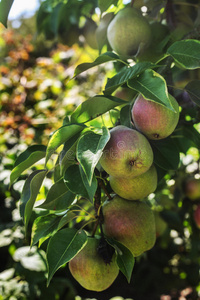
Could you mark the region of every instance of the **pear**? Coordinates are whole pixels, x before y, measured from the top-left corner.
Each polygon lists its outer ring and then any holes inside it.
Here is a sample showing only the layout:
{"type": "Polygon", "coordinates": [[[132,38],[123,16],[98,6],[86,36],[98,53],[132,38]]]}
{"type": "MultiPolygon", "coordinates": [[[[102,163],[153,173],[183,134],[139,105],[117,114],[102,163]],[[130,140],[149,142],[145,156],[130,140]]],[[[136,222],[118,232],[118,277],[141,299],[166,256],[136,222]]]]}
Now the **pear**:
{"type": "Polygon", "coordinates": [[[192,178],[188,178],[184,184],[184,192],[187,197],[191,200],[193,201],[198,200],[200,199],[200,179],[198,179],[191,177],[192,178]]]}
{"type": "Polygon", "coordinates": [[[103,151],[102,155],[100,159],[100,163],[104,170],[110,175],[115,177],[119,177],[132,178],[136,176],[140,175],[145,172],[149,169],[153,162],[153,152],[149,142],[144,135],[135,130],[122,125],[118,125],[110,130],[111,136],[103,151]]]}
{"type": "Polygon", "coordinates": [[[130,7],[126,7],[118,12],[109,25],[107,31],[107,36],[109,43],[114,51],[118,53],[121,56],[127,58],[135,56],[146,49],[150,44],[152,36],[151,32],[151,28],[148,22],[145,17],[143,17],[141,13],[138,9],[130,7]]]}
{"type": "Polygon", "coordinates": [[[155,191],[157,187],[157,173],[156,169],[154,165],[152,165],[148,171],[136,177],[132,178],[116,177],[110,176],[110,183],[111,187],[115,193],[119,195],[119,196],[128,200],[138,200],[143,198],[147,196],[155,191]]]}
{"type": "Polygon", "coordinates": [[[98,49],[98,45],[96,37],[96,33],[97,25],[91,18],[87,18],[86,22],[82,30],[84,38],[85,38],[87,44],[93,49],[98,49]]]}
{"type": "Polygon", "coordinates": [[[106,236],[114,239],[118,241],[128,248],[134,256],[139,256],[144,252],[150,249],[154,246],[156,240],[156,236],[155,221],[153,212],[149,206],[145,202],[139,201],[132,201],[126,200],[116,195],[113,199],[107,201],[103,203],[102,209],[104,217],[103,229],[106,236]]]}
{"type": "Polygon", "coordinates": [[[135,127],[141,132],[149,139],[157,140],[166,138],[174,131],[178,123],[179,119],[179,106],[176,100],[173,96],[169,95],[169,98],[173,107],[175,111],[169,110],[164,106],[153,101],[147,100],[141,95],[139,95],[136,100],[133,106],[132,111],[132,116],[135,127]]]}
{"type": "Polygon", "coordinates": [[[73,277],[78,281],[80,285],[86,289],[99,292],[104,290],[108,288],[114,281],[118,275],[119,271],[116,261],[116,255],[114,254],[111,262],[106,264],[103,259],[98,253],[97,249],[99,244],[99,239],[93,237],[89,237],[86,245],[69,263],[69,269],[73,277]]]}

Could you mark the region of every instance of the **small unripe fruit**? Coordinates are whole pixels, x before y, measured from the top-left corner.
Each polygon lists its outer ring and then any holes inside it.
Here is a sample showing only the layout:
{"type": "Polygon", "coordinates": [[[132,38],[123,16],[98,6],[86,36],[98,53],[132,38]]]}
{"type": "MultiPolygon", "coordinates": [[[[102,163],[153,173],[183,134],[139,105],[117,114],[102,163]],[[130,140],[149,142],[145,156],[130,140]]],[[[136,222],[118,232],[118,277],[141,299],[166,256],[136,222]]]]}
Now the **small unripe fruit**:
{"type": "Polygon", "coordinates": [[[166,138],[174,131],[178,123],[179,117],[179,106],[176,100],[173,96],[169,95],[169,98],[173,107],[175,111],[168,109],[164,106],[153,101],[147,100],[141,95],[139,95],[136,100],[133,106],[132,111],[132,116],[135,127],[141,132],[149,139],[157,140],[166,138]]]}
{"type": "Polygon", "coordinates": [[[110,184],[113,191],[121,197],[128,200],[138,200],[143,198],[154,192],[157,186],[157,173],[156,169],[154,165],[152,165],[148,171],[136,177],[132,178],[116,177],[110,176],[110,184]]]}
{"type": "Polygon", "coordinates": [[[153,162],[153,152],[149,142],[144,135],[135,130],[122,125],[120,125],[115,127],[110,131],[111,135],[110,139],[107,144],[103,151],[102,157],[100,159],[100,163],[104,170],[110,175],[117,177],[127,177],[131,178],[140,175],[145,172],[149,169],[153,162]]]}
{"type": "Polygon", "coordinates": [[[132,201],[126,200],[116,195],[112,200],[105,202],[102,207],[104,218],[103,228],[105,235],[118,241],[128,248],[134,256],[139,256],[144,252],[150,249],[154,246],[156,238],[155,221],[154,217],[153,212],[149,206],[145,202],[139,201],[132,201]]]}
{"type": "Polygon", "coordinates": [[[99,292],[104,290],[108,288],[114,281],[118,275],[119,271],[116,261],[116,255],[114,254],[111,262],[106,264],[103,259],[98,253],[97,249],[99,244],[99,240],[95,238],[89,237],[86,245],[69,263],[69,269],[72,275],[79,283],[82,286],[86,289],[99,292]]]}
{"type": "Polygon", "coordinates": [[[113,50],[118,53],[118,54],[127,58],[132,56],[136,56],[139,53],[143,51],[148,47],[151,41],[151,29],[149,24],[145,17],[143,17],[140,11],[134,8],[128,7],[119,11],[114,18],[110,23],[108,27],[107,33],[107,37],[110,44],[113,50]]]}

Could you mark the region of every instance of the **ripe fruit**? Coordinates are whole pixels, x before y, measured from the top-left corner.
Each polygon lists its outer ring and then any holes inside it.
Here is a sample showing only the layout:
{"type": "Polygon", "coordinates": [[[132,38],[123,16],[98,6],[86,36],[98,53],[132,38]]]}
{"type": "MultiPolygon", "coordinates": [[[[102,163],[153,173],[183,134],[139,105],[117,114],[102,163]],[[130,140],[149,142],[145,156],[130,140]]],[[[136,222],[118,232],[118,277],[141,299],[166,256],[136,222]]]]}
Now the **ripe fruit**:
{"type": "Polygon", "coordinates": [[[134,256],[138,256],[153,247],[156,239],[155,222],[153,213],[151,209],[145,202],[139,201],[129,201],[122,198],[116,195],[113,199],[104,203],[102,208],[103,210],[104,219],[103,228],[105,235],[114,239],[120,242],[130,250],[134,256]]]}
{"type": "Polygon", "coordinates": [[[140,11],[134,8],[128,7],[119,11],[114,18],[110,23],[107,30],[107,37],[112,49],[120,55],[129,58],[127,57],[135,56],[139,53],[143,51],[148,47],[151,41],[151,29],[149,24],[146,19],[142,15],[140,11]]]}
{"type": "Polygon", "coordinates": [[[132,116],[135,127],[141,132],[148,138],[154,140],[163,139],[169,136],[174,130],[178,123],[179,117],[179,106],[177,102],[173,96],[169,95],[170,100],[175,112],[166,108],[166,107],[153,101],[147,100],[141,95],[139,95],[136,100],[133,106],[132,111],[132,116]]]}
{"type": "Polygon", "coordinates": [[[185,182],[184,191],[186,196],[191,200],[196,200],[200,199],[200,179],[191,178],[189,179],[185,182]]]}
{"type": "Polygon", "coordinates": [[[200,229],[200,205],[199,205],[195,208],[193,216],[194,217],[194,221],[195,221],[197,227],[200,229]]]}
{"type": "Polygon", "coordinates": [[[97,249],[99,242],[99,240],[95,238],[89,237],[86,245],[69,263],[69,269],[72,275],[80,284],[82,286],[86,289],[96,291],[102,291],[108,288],[113,282],[116,278],[119,272],[119,269],[117,265],[116,260],[115,253],[110,264],[106,264],[102,258],[98,254],[97,249]]]}
{"type": "Polygon", "coordinates": [[[151,147],[148,141],[142,134],[135,130],[122,125],[114,127],[110,132],[112,136],[104,149],[102,156],[100,159],[100,163],[106,172],[111,175],[115,177],[129,177],[129,178],[137,176],[145,172],[149,169],[153,162],[153,152],[151,147]]]}
{"type": "Polygon", "coordinates": [[[110,184],[114,192],[120,196],[121,197],[128,200],[138,200],[143,198],[154,192],[157,186],[157,173],[156,169],[154,165],[152,165],[148,171],[136,177],[132,178],[116,177],[110,176],[110,184]]]}

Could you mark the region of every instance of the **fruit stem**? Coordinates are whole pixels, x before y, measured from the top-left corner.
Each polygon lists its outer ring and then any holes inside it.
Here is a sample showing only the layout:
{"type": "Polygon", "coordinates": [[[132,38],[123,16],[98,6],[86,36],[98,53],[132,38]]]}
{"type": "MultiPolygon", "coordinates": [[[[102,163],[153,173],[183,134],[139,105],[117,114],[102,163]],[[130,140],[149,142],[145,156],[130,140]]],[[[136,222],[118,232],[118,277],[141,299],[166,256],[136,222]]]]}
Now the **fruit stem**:
{"type": "Polygon", "coordinates": [[[108,192],[105,185],[103,180],[102,179],[98,179],[98,183],[100,187],[104,192],[106,196],[107,196],[109,200],[112,200],[112,198],[108,192]]]}

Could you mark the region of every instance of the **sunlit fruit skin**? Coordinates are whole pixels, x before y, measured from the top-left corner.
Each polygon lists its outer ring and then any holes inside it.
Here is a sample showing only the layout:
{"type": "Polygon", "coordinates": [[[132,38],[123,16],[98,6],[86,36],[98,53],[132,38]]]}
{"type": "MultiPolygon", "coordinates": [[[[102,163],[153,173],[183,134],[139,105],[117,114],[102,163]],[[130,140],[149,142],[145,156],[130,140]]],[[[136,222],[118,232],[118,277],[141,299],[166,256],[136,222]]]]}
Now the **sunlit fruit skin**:
{"type": "Polygon", "coordinates": [[[155,191],[157,187],[157,173],[156,169],[154,165],[152,165],[148,171],[136,177],[132,178],[116,177],[110,176],[110,183],[111,187],[115,193],[119,195],[119,196],[128,200],[137,200],[145,198],[147,196],[155,191]]]}
{"type": "Polygon", "coordinates": [[[88,290],[96,291],[100,292],[108,288],[114,281],[118,275],[119,271],[116,261],[116,256],[114,253],[111,263],[107,264],[104,262],[103,258],[98,255],[97,249],[99,241],[98,239],[92,237],[88,237],[88,240],[86,245],[69,263],[69,269],[72,275],[79,283],[83,287],[88,290]]]}
{"type": "Polygon", "coordinates": [[[195,208],[194,213],[193,215],[196,226],[200,229],[200,205],[199,205],[195,208]]]}
{"type": "Polygon", "coordinates": [[[134,8],[128,7],[119,11],[110,23],[107,30],[107,37],[110,44],[113,50],[121,56],[126,57],[130,57],[135,56],[139,53],[143,51],[149,46],[152,37],[150,25],[149,24],[145,17],[143,17],[140,11],[134,8]]]}
{"type": "Polygon", "coordinates": [[[184,190],[185,194],[189,199],[193,201],[198,200],[200,199],[200,179],[192,178],[188,179],[185,183],[184,190]]]}
{"type": "Polygon", "coordinates": [[[126,200],[116,195],[112,200],[106,201],[103,205],[102,209],[104,217],[103,229],[106,236],[114,239],[118,241],[128,248],[134,256],[139,256],[144,252],[150,249],[154,246],[156,239],[155,219],[154,218],[153,212],[149,206],[145,202],[139,201],[132,201],[126,200]]]}
{"type": "Polygon", "coordinates": [[[132,116],[135,127],[141,132],[149,139],[156,140],[163,139],[169,136],[175,129],[178,123],[179,119],[179,106],[177,100],[173,96],[169,95],[170,100],[175,112],[166,108],[166,107],[153,101],[146,100],[142,95],[139,95],[136,100],[133,106],[132,111],[132,116]]]}
{"type": "Polygon", "coordinates": [[[135,130],[122,125],[118,125],[110,130],[111,137],[103,151],[103,153],[100,159],[100,163],[104,170],[109,174],[115,177],[134,177],[140,175],[145,172],[149,169],[153,162],[153,152],[151,146],[149,142],[144,135],[135,130]]]}

